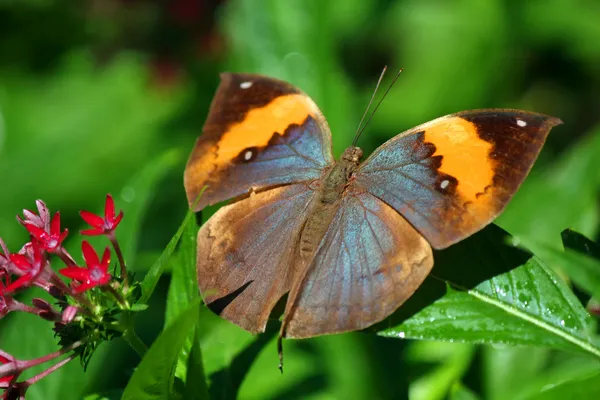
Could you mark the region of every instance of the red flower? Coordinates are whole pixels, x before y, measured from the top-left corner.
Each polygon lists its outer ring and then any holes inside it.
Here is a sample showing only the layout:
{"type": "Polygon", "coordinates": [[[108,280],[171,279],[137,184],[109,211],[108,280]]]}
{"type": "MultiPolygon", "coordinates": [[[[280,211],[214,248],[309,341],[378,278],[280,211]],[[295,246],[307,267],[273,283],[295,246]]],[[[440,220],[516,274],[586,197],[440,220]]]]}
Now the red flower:
{"type": "Polygon", "coordinates": [[[39,216],[30,210],[24,209],[23,212],[25,218],[24,219],[18,216],[17,215],[17,219],[22,225],[31,224],[41,229],[48,231],[50,230],[50,214],[48,209],[45,203],[41,200],[37,200],[36,203],[37,209],[38,207],[39,216]]]}
{"type": "MultiPolygon", "coordinates": [[[[14,360],[14,359],[9,358],[1,354],[0,355],[0,365],[15,361],[14,360]]],[[[0,383],[9,383],[13,380],[14,376],[15,375],[10,375],[8,376],[0,377],[0,383]]]]}
{"type": "Polygon", "coordinates": [[[49,228],[37,226],[35,222],[26,219],[23,223],[24,226],[35,239],[42,247],[44,249],[50,252],[56,252],[60,249],[62,244],[68,233],[66,229],[61,233],[60,228],[60,214],[58,211],[51,220],[49,228]]]}
{"type": "Polygon", "coordinates": [[[0,268],[0,319],[4,317],[10,311],[8,307],[8,302],[10,302],[11,297],[9,296],[7,301],[5,294],[7,293],[6,286],[10,285],[10,277],[8,273],[0,268]],[[5,284],[3,280],[6,282],[5,284]]]}
{"type": "Polygon", "coordinates": [[[10,258],[10,253],[6,245],[2,239],[0,237],[0,247],[4,253],[0,252],[0,268],[4,268],[8,271],[10,264],[9,256],[10,258]]]}
{"type": "Polygon", "coordinates": [[[105,209],[104,218],[87,211],[81,211],[80,214],[84,221],[94,228],[81,231],[81,234],[92,236],[106,234],[111,234],[116,228],[120,222],[123,216],[123,212],[121,210],[117,216],[115,216],[115,208],[114,201],[111,195],[107,194],[105,205],[105,209]]]}
{"type": "Polygon", "coordinates": [[[35,242],[31,242],[26,244],[18,254],[10,254],[10,260],[14,266],[16,266],[21,276],[15,281],[6,285],[6,291],[13,291],[21,287],[30,286],[38,277],[44,269],[46,262],[42,249],[39,244],[35,242]]]}
{"type": "Polygon", "coordinates": [[[82,241],[82,250],[87,268],[75,267],[70,267],[59,270],[61,274],[76,281],[80,282],[74,289],[76,293],[80,293],[94,287],[107,284],[110,280],[112,276],[108,273],[108,269],[110,262],[110,250],[107,246],[105,250],[101,262],[93,247],[86,241],[82,241]]]}

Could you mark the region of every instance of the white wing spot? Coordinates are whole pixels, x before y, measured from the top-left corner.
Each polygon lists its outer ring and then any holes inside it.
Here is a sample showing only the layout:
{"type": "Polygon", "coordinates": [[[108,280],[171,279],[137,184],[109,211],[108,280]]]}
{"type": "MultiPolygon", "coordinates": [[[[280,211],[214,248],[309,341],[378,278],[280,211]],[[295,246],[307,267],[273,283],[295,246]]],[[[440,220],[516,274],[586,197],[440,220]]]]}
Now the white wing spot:
{"type": "Polygon", "coordinates": [[[247,82],[243,82],[240,84],[240,88],[242,89],[246,89],[250,88],[253,84],[253,82],[251,81],[245,81],[247,82]]]}
{"type": "Polygon", "coordinates": [[[440,185],[441,189],[446,189],[449,184],[449,180],[443,180],[440,185]]]}
{"type": "Polygon", "coordinates": [[[523,127],[527,126],[527,122],[521,119],[517,119],[516,122],[518,126],[523,127]]]}
{"type": "Polygon", "coordinates": [[[244,153],[244,159],[245,161],[249,161],[252,157],[253,156],[253,152],[249,150],[244,153]]]}

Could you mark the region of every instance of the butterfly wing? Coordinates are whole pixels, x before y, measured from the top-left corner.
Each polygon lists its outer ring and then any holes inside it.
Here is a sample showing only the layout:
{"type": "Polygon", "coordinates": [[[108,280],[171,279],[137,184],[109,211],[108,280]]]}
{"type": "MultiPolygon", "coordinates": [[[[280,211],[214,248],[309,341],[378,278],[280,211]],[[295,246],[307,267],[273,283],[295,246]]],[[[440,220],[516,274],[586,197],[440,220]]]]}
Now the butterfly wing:
{"type": "Polygon", "coordinates": [[[331,150],[331,134],[324,118],[315,103],[305,94],[286,82],[258,75],[225,73],[220,76],[222,81],[212,102],[206,122],[187,163],[184,180],[188,201],[191,207],[203,187],[208,186],[194,210],[199,211],[203,207],[247,193],[251,188],[259,189],[271,186],[312,180],[320,177],[323,169],[333,162],[331,150]]]}
{"type": "Polygon", "coordinates": [[[341,206],[334,217],[301,284],[290,293],[283,324],[283,333],[285,337],[300,338],[362,329],[384,319],[406,301],[420,285],[433,266],[431,247],[427,242],[405,219],[389,206],[369,193],[352,193],[351,188],[343,198],[341,206]]]}
{"type": "Polygon", "coordinates": [[[200,289],[206,303],[222,310],[219,315],[253,333],[264,331],[270,312],[282,295],[289,290],[294,271],[292,269],[298,235],[307,214],[309,205],[315,193],[304,184],[292,184],[257,193],[253,193],[247,198],[220,208],[200,229],[198,235],[197,272],[200,289]]]}
{"type": "Polygon", "coordinates": [[[491,109],[467,111],[442,117],[398,135],[377,149],[359,168],[355,174],[356,183],[398,211],[436,248],[445,248],[479,230],[492,221],[504,208],[526,176],[538,155],[551,128],[561,123],[559,119],[540,114],[514,110],[491,109]]]}

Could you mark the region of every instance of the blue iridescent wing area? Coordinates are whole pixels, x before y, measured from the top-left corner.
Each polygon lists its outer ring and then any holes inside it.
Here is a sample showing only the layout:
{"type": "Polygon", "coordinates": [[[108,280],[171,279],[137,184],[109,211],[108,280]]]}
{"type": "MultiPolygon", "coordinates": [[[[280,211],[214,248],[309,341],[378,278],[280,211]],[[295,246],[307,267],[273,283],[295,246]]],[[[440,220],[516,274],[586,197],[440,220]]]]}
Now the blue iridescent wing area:
{"type": "Polygon", "coordinates": [[[334,217],[303,280],[291,290],[282,329],[283,336],[290,338],[301,338],[363,329],[387,317],[412,295],[430,271],[433,265],[431,246],[399,213],[375,197],[365,192],[352,194],[350,190],[342,200],[341,206],[334,217]]]}
{"type": "Polygon", "coordinates": [[[275,188],[256,194],[252,194],[247,198],[222,207],[201,228],[198,234],[197,273],[200,290],[209,307],[226,319],[253,333],[263,332],[271,311],[279,299],[290,289],[294,274],[293,269],[297,238],[307,215],[309,205],[315,193],[304,184],[294,184],[275,188]]]}
{"type": "Polygon", "coordinates": [[[544,115],[517,110],[490,109],[466,111],[442,117],[398,135],[380,147],[359,167],[354,176],[356,185],[371,193],[388,204],[401,214],[436,248],[444,248],[461,240],[486,226],[502,211],[527,175],[539,153],[551,128],[561,123],[559,119],[544,115]]]}
{"type": "Polygon", "coordinates": [[[331,135],[325,119],[316,105],[307,95],[286,82],[258,75],[225,73],[220,76],[222,80],[213,100],[202,134],[198,139],[188,161],[184,176],[184,183],[189,204],[193,205],[203,187],[208,186],[194,211],[198,211],[208,205],[246,194],[252,189],[261,189],[278,185],[310,181],[319,178],[326,167],[333,163],[331,148],[331,135]]]}

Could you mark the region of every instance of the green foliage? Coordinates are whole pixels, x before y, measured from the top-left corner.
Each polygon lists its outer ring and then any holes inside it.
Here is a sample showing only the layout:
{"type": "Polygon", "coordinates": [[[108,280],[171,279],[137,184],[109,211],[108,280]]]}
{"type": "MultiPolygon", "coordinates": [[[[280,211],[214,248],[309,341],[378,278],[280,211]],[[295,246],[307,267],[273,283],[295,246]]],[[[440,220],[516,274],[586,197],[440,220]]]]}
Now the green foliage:
{"type": "Polygon", "coordinates": [[[462,243],[438,254],[436,267],[428,280],[398,313],[402,316],[415,311],[413,304],[420,303],[430,304],[440,293],[444,295],[397,326],[394,322],[395,316],[388,318],[387,323],[393,326],[378,332],[386,336],[479,343],[504,343],[526,345],[543,345],[560,349],[586,351],[600,358],[600,349],[594,344],[590,335],[591,317],[564,282],[549,268],[536,258],[504,244],[505,236],[502,230],[494,226],[490,226],[462,243]],[[449,284],[444,290],[443,283],[436,284],[435,279],[440,279],[449,284]]]}
{"type": "Polygon", "coordinates": [[[165,329],[153,344],[140,363],[125,389],[122,399],[127,400],[144,400],[173,398],[174,391],[175,367],[180,353],[190,333],[194,332],[198,318],[198,302],[194,302],[169,325],[165,329]]]}
{"type": "MultiPolygon", "coordinates": [[[[309,398],[512,399],[599,398],[600,369],[597,319],[585,311],[590,299],[600,299],[600,262],[598,256],[600,219],[598,155],[600,151],[600,53],[599,6],[595,0],[529,2],[458,0],[451,2],[411,0],[348,1],[294,0],[228,0],[214,13],[215,30],[208,36],[209,22],[196,23],[204,37],[197,43],[198,31],[185,26],[172,30],[175,19],[146,2],[144,8],[90,7],[83,13],[66,0],[1,3],[0,10],[0,173],[3,194],[0,198],[0,234],[13,250],[27,239],[13,217],[40,197],[61,214],[73,234],[82,224],[75,216],[80,209],[100,210],[106,193],[111,192],[126,215],[118,235],[136,279],[142,279],[141,297],[134,314],[142,340],[153,345],[142,361],[117,340],[99,347],[86,374],[73,362],[28,389],[28,399],[108,399],[124,398],[309,398]],[[217,82],[217,72],[224,70],[262,73],[289,80],[311,95],[323,110],[332,128],[335,155],[347,147],[382,66],[406,69],[358,143],[367,154],[385,140],[417,124],[445,114],[469,108],[514,107],[558,115],[566,124],[554,129],[532,173],[497,222],[503,230],[493,226],[436,255],[432,276],[397,313],[371,330],[299,341],[285,340],[286,373],[277,371],[276,321],[271,322],[265,334],[255,337],[211,313],[198,299],[194,261],[196,225],[182,189],[183,162],[199,132],[217,82]],[[166,88],[157,84],[155,60],[171,58],[186,72],[166,88]]],[[[58,349],[48,322],[17,313],[0,321],[0,347],[23,359],[38,357],[58,349]]],[[[19,299],[25,303],[40,293],[33,291],[19,299]]]]}

